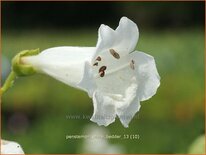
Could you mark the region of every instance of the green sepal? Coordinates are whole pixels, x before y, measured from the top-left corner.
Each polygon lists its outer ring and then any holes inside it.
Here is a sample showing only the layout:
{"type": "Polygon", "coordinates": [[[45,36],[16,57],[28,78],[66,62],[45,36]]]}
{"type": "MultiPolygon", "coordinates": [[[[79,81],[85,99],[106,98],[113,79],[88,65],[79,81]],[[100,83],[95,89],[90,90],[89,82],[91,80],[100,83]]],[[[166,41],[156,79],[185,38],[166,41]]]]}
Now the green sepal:
{"type": "Polygon", "coordinates": [[[33,68],[33,66],[27,64],[23,64],[21,61],[21,57],[28,56],[37,55],[39,53],[39,49],[34,49],[32,50],[25,50],[18,53],[12,60],[12,69],[18,77],[19,76],[26,76],[35,74],[36,72],[35,68],[33,68]]]}

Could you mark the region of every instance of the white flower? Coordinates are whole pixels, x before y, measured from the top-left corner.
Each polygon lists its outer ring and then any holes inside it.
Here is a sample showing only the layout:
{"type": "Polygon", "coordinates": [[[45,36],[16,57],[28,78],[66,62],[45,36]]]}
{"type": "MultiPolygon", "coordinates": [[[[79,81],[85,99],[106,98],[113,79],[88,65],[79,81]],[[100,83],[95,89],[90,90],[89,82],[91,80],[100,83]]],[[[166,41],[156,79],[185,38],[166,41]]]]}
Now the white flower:
{"type": "Polygon", "coordinates": [[[23,150],[19,144],[15,142],[11,141],[3,140],[1,140],[1,154],[24,154],[23,150]]]}
{"type": "Polygon", "coordinates": [[[122,17],[116,30],[114,30],[107,26],[102,24],[99,29],[98,36],[98,41],[96,47],[57,47],[48,49],[35,56],[22,57],[22,62],[33,66],[38,71],[49,75],[71,86],[87,91],[89,96],[93,98],[94,112],[90,120],[99,124],[106,126],[115,121],[115,117],[118,116],[122,124],[127,128],[129,123],[135,114],[140,108],[140,102],[151,98],[156,92],[160,84],[160,78],[156,68],[155,62],[153,57],[142,52],[134,51],[139,35],[137,25],[126,17],[122,17]]]}

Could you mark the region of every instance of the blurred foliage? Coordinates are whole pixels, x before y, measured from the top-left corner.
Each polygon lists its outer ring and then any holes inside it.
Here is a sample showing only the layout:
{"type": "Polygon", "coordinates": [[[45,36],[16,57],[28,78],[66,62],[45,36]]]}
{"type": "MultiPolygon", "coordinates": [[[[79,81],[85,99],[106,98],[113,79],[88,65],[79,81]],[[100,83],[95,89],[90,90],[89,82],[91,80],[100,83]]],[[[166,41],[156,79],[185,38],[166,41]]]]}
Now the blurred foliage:
{"type": "MultiPolygon", "coordinates": [[[[204,31],[201,29],[182,29],[174,31],[140,31],[140,39],[136,48],[154,56],[157,64],[157,67],[161,77],[161,85],[156,95],[149,100],[141,103],[142,107],[140,111],[131,122],[129,128],[124,128],[118,119],[114,123],[107,127],[110,133],[120,135],[128,134],[132,135],[139,134],[141,139],[111,139],[110,143],[123,145],[128,153],[187,153],[188,148],[196,137],[204,133],[204,31]]],[[[65,140],[66,134],[82,134],[85,127],[90,124],[94,124],[89,119],[93,112],[92,101],[85,92],[77,90],[44,75],[36,75],[28,77],[24,77],[17,79],[14,85],[2,98],[2,135],[4,139],[14,140],[21,144],[26,153],[81,153],[82,140],[65,140]],[[70,118],[66,118],[69,114],[70,118]]],[[[50,47],[65,45],[72,46],[95,46],[97,38],[97,32],[87,29],[76,31],[72,30],[62,31],[13,31],[3,31],[2,42],[2,47],[3,55],[10,60],[18,52],[22,50],[39,48],[43,50],[50,47]]]]}
{"type": "Polygon", "coordinates": [[[11,1],[7,2],[3,1],[2,4],[2,27],[5,29],[32,29],[30,28],[38,29],[43,27],[48,28],[67,28],[65,29],[71,28],[75,29],[76,28],[94,27],[95,29],[101,23],[110,23],[111,26],[116,24],[120,17],[127,15],[129,17],[135,22],[137,23],[140,28],[144,28],[167,29],[183,27],[182,28],[188,27],[199,26],[204,27],[204,2],[198,1],[189,2],[55,2],[17,2],[11,1]]]}
{"type": "Polygon", "coordinates": [[[189,153],[192,154],[205,154],[205,135],[202,135],[200,136],[196,139],[195,140],[192,144],[189,149],[189,153]]]}
{"type": "MultiPolygon", "coordinates": [[[[2,45],[3,63],[2,80],[4,80],[10,68],[9,62],[18,52],[23,50],[40,48],[42,50],[52,47],[59,46],[95,46],[97,39],[97,30],[99,25],[103,23],[115,28],[121,16],[126,16],[136,22],[140,31],[140,36],[137,49],[145,52],[154,56],[161,79],[161,85],[154,97],[147,101],[141,103],[142,106],[140,111],[131,122],[129,128],[124,128],[118,119],[112,124],[107,127],[100,127],[108,130],[110,134],[124,135],[140,135],[140,139],[113,139],[109,140],[109,144],[124,146],[126,153],[187,153],[190,145],[200,135],[204,134],[204,17],[204,2],[4,2],[2,4],[2,45]]],[[[83,134],[88,125],[96,125],[89,120],[93,112],[93,108],[92,101],[85,92],[70,87],[45,75],[34,75],[34,76],[18,78],[13,86],[2,98],[2,138],[15,141],[21,144],[26,153],[82,153],[81,147],[84,142],[82,140],[66,140],[65,135],[83,134]]]]}

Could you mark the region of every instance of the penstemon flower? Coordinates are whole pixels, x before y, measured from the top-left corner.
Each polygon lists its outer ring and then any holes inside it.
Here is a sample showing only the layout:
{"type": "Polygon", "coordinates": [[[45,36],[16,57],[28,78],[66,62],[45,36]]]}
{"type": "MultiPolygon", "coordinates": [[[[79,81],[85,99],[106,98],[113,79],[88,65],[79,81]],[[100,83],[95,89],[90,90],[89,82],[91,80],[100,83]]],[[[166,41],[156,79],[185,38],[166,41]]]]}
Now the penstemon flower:
{"type": "Polygon", "coordinates": [[[11,141],[3,140],[1,140],[1,154],[24,154],[23,150],[19,144],[15,142],[11,141]]]}
{"type": "Polygon", "coordinates": [[[32,66],[37,72],[43,73],[51,76],[58,80],[76,88],[86,91],[93,100],[94,111],[91,120],[99,125],[107,126],[108,125],[115,121],[115,117],[118,116],[124,127],[128,127],[129,123],[135,114],[140,108],[140,102],[151,98],[156,92],[160,84],[160,78],[156,68],[155,62],[153,57],[142,52],[134,51],[139,35],[138,29],[136,24],[126,17],[122,17],[116,30],[111,29],[110,27],[102,24],[99,29],[98,34],[98,39],[96,47],[71,47],[73,46],[57,47],[47,49],[37,55],[31,56],[25,56],[20,59],[23,64],[32,66]]]}

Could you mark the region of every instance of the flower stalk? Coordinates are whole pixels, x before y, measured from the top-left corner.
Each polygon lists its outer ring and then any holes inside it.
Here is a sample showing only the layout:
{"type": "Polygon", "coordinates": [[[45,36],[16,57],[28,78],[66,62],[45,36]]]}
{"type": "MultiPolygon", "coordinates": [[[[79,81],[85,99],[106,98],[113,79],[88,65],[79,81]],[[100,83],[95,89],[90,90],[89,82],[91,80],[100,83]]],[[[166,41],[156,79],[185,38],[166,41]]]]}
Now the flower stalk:
{"type": "Polygon", "coordinates": [[[1,88],[0,93],[1,95],[9,89],[13,84],[16,77],[16,73],[13,71],[11,71],[4,84],[1,88]]]}

